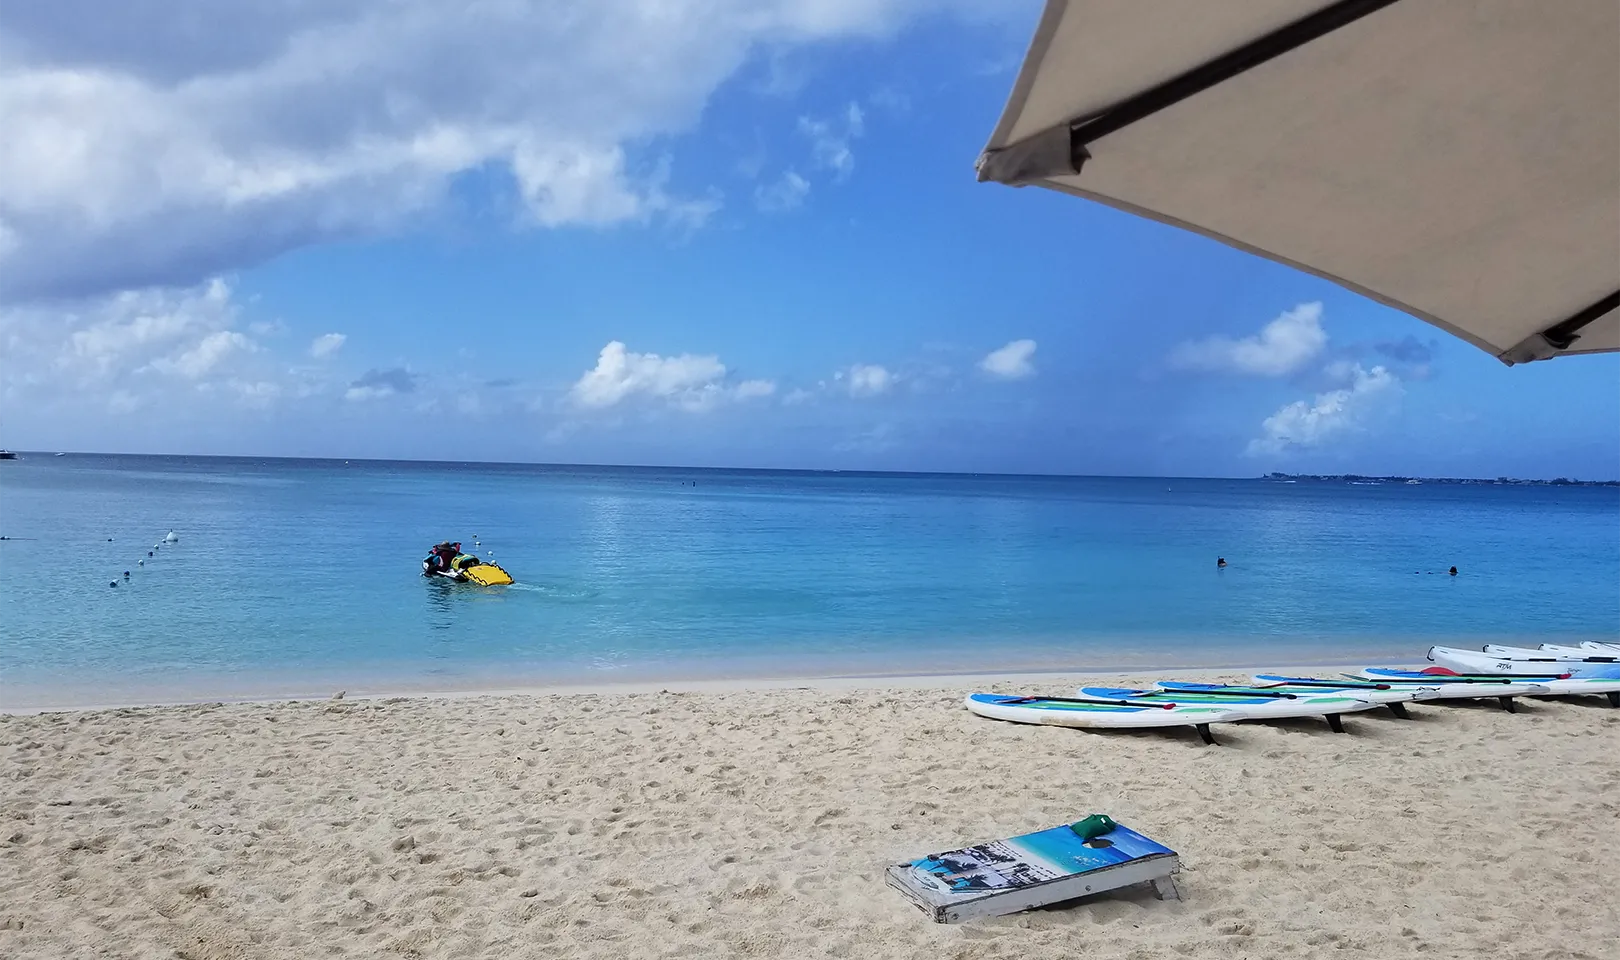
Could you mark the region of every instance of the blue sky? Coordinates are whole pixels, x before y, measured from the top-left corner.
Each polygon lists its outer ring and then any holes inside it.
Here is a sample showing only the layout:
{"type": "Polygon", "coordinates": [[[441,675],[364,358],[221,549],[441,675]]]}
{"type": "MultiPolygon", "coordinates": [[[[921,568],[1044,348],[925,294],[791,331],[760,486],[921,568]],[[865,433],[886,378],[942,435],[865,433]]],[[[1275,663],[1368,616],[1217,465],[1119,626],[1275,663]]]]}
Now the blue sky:
{"type": "Polygon", "coordinates": [[[972,164],[1000,111],[1039,8],[1035,4],[873,2],[502,4],[451,17],[438,3],[395,4],[247,5],[227,19],[193,0],[136,29],[63,3],[0,14],[0,53],[21,67],[0,81],[13,132],[0,147],[0,444],[23,449],[891,469],[1246,476],[1268,471],[1620,477],[1620,356],[1573,358],[1512,368],[1421,323],[1324,282],[1185,233],[1060,195],[975,183],[972,164]]]}

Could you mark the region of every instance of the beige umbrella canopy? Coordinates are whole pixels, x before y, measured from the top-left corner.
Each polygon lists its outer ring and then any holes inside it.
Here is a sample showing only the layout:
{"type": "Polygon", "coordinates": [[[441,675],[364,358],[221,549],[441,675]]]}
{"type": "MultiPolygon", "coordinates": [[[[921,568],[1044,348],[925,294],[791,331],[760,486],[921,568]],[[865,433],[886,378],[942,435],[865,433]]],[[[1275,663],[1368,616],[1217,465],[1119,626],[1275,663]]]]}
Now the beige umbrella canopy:
{"type": "Polygon", "coordinates": [[[1620,350],[1620,0],[1049,0],[1007,106],[978,164],[979,180],[1054,188],[1188,229],[1326,278],[1443,328],[1511,364],[1561,355],[1620,350]]]}

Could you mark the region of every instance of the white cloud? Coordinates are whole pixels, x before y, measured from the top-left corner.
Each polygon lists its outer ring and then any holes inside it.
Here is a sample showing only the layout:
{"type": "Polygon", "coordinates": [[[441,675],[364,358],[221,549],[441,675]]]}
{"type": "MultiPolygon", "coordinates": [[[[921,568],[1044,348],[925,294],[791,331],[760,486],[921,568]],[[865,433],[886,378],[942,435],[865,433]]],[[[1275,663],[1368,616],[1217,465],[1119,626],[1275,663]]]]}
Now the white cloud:
{"type": "Polygon", "coordinates": [[[326,384],[312,369],[289,366],[247,331],[256,326],[243,322],[230,284],[217,279],[194,287],[146,289],[69,301],[39,301],[0,307],[0,408],[26,403],[31,411],[108,410],[117,413],[165,407],[201,391],[222,402],[262,408],[281,398],[304,398],[320,391],[326,384]]]}
{"type": "Polygon", "coordinates": [[[859,398],[876,396],[887,392],[894,384],[897,378],[884,366],[873,364],[854,364],[846,371],[840,371],[834,375],[835,380],[844,383],[851,396],[859,398]]]}
{"type": "MultiPolygon", "coordinates": [[[[533,221],[544,226],[613,224],[668,219],[689,227],[712,213],[719,200],[702,186],[676,189],[661,154],[670,138],[695,127],[711,94],[751,58],[843,40],[881,38],[940,5],[920,0],[607,0],[574,6],[549,0],[512,0],[467,7],[428,0],[344,0],[328,3],[174,1],[160,6],[103,4],[89,17],[79,4],[11,4],[0,11],[0,117],[0,285],[11,297],[74,296],[150,285],[185,284],[307,243],[390,228],[439,204],[456,175],[481,169],[509,173],[533,221]]],[[[848,144],[863,126],[858,106],[835,122],[808,121],[817,162],[843,174],[851,168],[848,144]]],[[[944,7],[975,8],[995,18],[1021,17],[988,0],[952,0],[944,7]]]]}
{"type": "Polygon", "coordinates": [[[729,400],[747,400],[771,395],[776,389],[775,381],[755,379],[732,385],[726,382],[727,369],[717,356],[686,354],[664,357],[657,354],[631,352],[621,341],[612,341],[602,348],[595,366],[580,377],[569,390],[569,399],[578,407],[598,410],[610,408],[638,396],[661,401],[689,411],[703,411],[729,400]]]}
{"type": "Polygon", "coordinates": [[[283,395],[283,390],[280,384],[269,381],[254,381],[232,380],[227,382],[227,387],[234,391],[244,405],[257,409],[267,408],[283,395]]]}
{"type": "Polygon", "coordinates": [[[756,187],[755,194],[755,206],[763,212],[770,213],[784,212],[795,209],[801,206],[810,189],[809,181],[790,169],[785,171],[780,179],[770,184],[756,187]]]}
{"type": "Polygon", "coordinates": [[[83,389],[95,384],[119,384],[144,371],[158,371],[192,377],[208,372],[234,352],[252,352],[254,343],[234,328],[238,316],[229,285],[217,279],[194,288],[134,291],[69,303],[44,302],[0,308],[0,360],[8,367],[7,384],[64,383],[83,389]]]}
{"type": "Polygon", "coordinates": [[[256,347],[247,336],[235,330],[218,330],[206,335],[193,346],[171,357],[162,357],[152,360],[152,367],[161,372],[174,374],[192,380],[197,380],[211,372],[232,353],[242,351],[252,351],[256,347]]]}
{"type": "Polygon", "coordinates": [[[774,381],[762,379],[754,379],[741,382],[735,388],[735,396],[740,400],[769,397],[775,393],[777,388],[774,381]]]}
{"type": "Polygon", "coordinates": [[[309,355],[316,359],[327,359],[334,355],[342,348],[346,341],[346,335],[341,333],[326,333],[314,338],[309,348],[309,355]]]}
{"type": "Polygon", "coordinates": [[[1318,394],[1313,403],[1296,401],[1279,409],[1261,424],[1262,436],[1251,441],[1248,448],[1249,455],[1276,455],[1298,447],[1318,447],[1329,441],[1364,429],[1368,420],[1386,404],[1399,397],[1403,390],[1399,379],[1381,365],[1368,370],[1358,364],[1348,371],[1349,386],[1318,394]]]}
{"type": "Polygon", "coordinates": [[[782,401],[783,405],[795,406],[812,401],[816,395],[814,391],[802,388],[795,388],[785,394],[782,401]]]}
{"type": "Polygon", "coordinates": [[[987,355],[980,361],[979,366],[985,373],[998,378],[1013,380],[1026,378],[1033,375],[1035,371],[1032,361],[1037,346],[1035,341],[1030,339],[1021,339],[1012,341],[987,355]]]}
{"type": "Polygon", "coordinates": [[[813,158],[818,166],[832,170],[838,180],[846,178],[853,172],[854,158],[850,143],[864,133],[864,113],[858,104],[851,102],[841,117],[831,120],[820,120],[800,116],[798,123],[799,132],[810,140],[813,158]]]}
{"type": "Polygon", "coordinates": [[[1298,305],[1267,324],[1257,335],[1235,340],[1219,336],[1179,345],[1172,354],[1170,363],[1178,368],[1263,376],[1283,376],[1298,370],[1322,353],[1328,338],[1321,326],[1322,303],[1311,302],[1298,305]]]}

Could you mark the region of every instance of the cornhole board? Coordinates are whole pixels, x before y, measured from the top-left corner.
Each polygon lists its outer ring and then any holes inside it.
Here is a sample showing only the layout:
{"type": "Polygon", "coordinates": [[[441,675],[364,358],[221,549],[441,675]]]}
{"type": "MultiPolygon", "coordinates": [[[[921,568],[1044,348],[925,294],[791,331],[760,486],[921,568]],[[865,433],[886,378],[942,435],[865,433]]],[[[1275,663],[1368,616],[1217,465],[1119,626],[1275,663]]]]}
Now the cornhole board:
{"type": "Polygon", "coordinates": [[[1139,884],[1150,883],[1160,899],[1181,899],[1173,876],[1181,867],[1176,852],[1122,825],[1088,842],[1066,825],[1007,839],[994,841],[888,866],[885,881],[940,924],[1009,914],[1139,884]]]}

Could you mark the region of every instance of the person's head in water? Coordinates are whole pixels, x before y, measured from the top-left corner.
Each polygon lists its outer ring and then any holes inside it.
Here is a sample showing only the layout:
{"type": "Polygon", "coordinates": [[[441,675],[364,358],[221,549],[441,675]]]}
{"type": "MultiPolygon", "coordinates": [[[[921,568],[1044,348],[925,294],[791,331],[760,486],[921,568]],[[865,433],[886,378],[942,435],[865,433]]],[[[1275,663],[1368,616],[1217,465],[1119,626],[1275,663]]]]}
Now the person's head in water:
{"type": "Polygon", "coordinates": [[[1456,576],[1458,573],[1458,568],[1455,566],[1451,566],[1448,571],[1450,576],[1456,576]]]}
{"type": "Polygon", "coordinates": [[[1223,568],[1227,566],[1227,561],[1222,557],[1218,557],[1217,562],[1217,568],[1223,568]]]}

